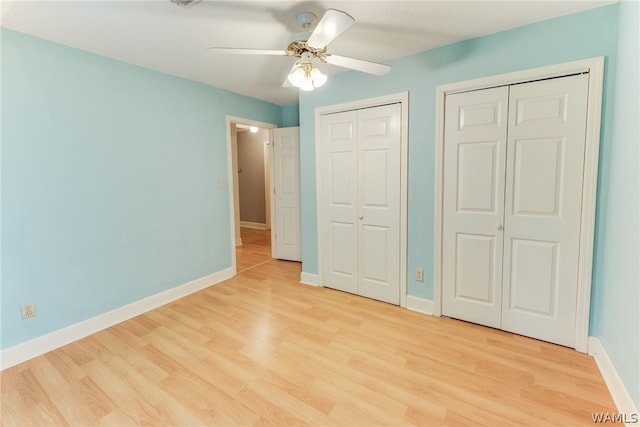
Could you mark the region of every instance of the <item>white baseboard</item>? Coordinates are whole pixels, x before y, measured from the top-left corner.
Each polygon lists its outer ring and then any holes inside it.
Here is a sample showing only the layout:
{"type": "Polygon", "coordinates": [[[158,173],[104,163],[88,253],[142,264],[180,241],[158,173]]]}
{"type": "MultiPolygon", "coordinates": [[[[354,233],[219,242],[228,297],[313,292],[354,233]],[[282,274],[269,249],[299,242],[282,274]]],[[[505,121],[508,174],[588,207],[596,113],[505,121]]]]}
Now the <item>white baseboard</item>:
{"type": "Polygon", "coordinates": [[[322,287],[323,286],[321,282],[320,277],[319,275],[302,272],[301,271],[300,283],[303,284],[314,286],[322,287]]]}
{"type": "Polygon", "coordinates": [[[270,229],[269,225],[261,223],[250,222],[244,221],[240,221],[240,226],[242,227],[256,229],[264,230],[268,230],[270,229]]]}
{"type": "Polygon", "coordinates": [[[620,413],[629,415],[634,414],[639,414],[638,409],[631,397],[627,389],[610,359],[605,348],[599,338],[590,336],[588,339],[588,354],[594,358],[617,408],[620,413]]]}
{"type": "Polygon", "coordinates": [[[406,298],[406,309],[418,312],[429,315],[433,315],[434,311],[434,301],[414,296],[408,295],[406,298]]]}
{"type": "Polygon", "coordinates": [[[236,273],[232,267],[214,273],[115,309],[91,318],[57,330],[9,348],[0,351],[0,370],[6,369],[70,343],[78,340],[156,308],[233,277],[236,273]]]}

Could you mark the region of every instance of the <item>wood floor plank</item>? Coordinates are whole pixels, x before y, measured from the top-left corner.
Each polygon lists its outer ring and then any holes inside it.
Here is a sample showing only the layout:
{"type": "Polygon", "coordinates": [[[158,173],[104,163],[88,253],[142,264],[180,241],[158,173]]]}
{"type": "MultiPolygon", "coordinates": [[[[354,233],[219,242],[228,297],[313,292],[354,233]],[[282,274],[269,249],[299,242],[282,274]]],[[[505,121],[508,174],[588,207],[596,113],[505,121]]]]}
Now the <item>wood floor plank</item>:
{"type": "Polygon", "coordinates": [[[259,421],[261,425],[279,426],[302,425],[306,425],[303,419],[298,418],[294,415],[283,408],[279,405],[273,403],[260,394],[250,389],[244,389],[234,397],[246,407],[252,408],[252,411],[259,415],[259,419],[255,423],[259,421]]]}
{"type": "Polygon", "coordinates": [[[126,424],[141,424],[135,406],[138,394],[135,390],[127,384],[111,369],[107,363],[96,361],[88,362],[84,367],[93,381],[113,403],[108,406],[106,415],[102,417],[102,420],[124,419],[125,418],[129,420],[126,424]]]}
{"type": "Polygon", "coordinates": [[[242,245],[237,247],[236,252],[237,271],[240,272],[246,271],[254,266],[271,260],[271,230],[263,230],[241,227],[241,235],[242,245]]]}
{"type": "Polygon", "coordinates": [[[160,383],[160,387],[207,424],[214,425],[249,425],[255,423],[258,419],[255,412],[245,407],[236,399],[226,394],[213,385],[207,383],[198,377],[185,372],[176,372],[160,383]]]}
{"type": "Polygon", "coordinates": [[[283,357],[291,362],[284,364],[277,361],[269,373],[260,376],[260,381],[268,383],[278,387],[283,391],[323,414],[328,415],[335,405],[335,397],[324,393],[312,386],[316,376],[310,370],[298,369],[295,362],[291,361],[291,355],[286,353],[283,357]]]}
{"type": "Polygon", "coordinates": [[[167,400],[167,395],[157,386],[158,382],[167,377],[167,375],[159,376],[147,376],[139,369],[141,365],[137,363],[131,363],[131,359],[128,361],[119,357],[115,357],[106,362],[109,367],[132,391],[137,396],[144,396],[144,399],[151,405],[156,406],[167,400]]]}
{"type": "Polygon", "coordinates": [[[283,388],[268,381],[256,381],[248,385],[247,389],[269,402],[269,406],[272,408],[276,407],[294,417],[301,423],[309,425],[315,425],[319,426],[332,424],[332,420],[324,413],[316,408],[316,404],[309,404],[310,397],[314,396],[314,393],[309,394],[300,388],[283,388]]]}
{"type": "Polygon", "coordinates": [[[574,350],[449,318],[432,317],[346,293],[299,284],[300,263],[259,258],[257,244],[254,250],[238,250],[238,264],[245,270],[233,278],[2,372],[0,426],[116,425],[353,426],[353,425],[593,425],[591,412],[617,412],[593,358],[574,350]]]}
{"type": "Polygon", "coordinates": [[[163,420],[163,425],[168,426],[199,426],[206,425],[205,421],[197,417],[192,410],[186,408],[186,406],[181,404],[176,400],[169,398],[155,405],[159,417],[163,420]]]}
{"type": "Polygon", "coordinates": [[[336,396],[337,402],[330,415],[342,425],[395,425],[402,419],[403,426],[408,424],[404,417],[407,408],[402,404],[394,400],[389,396],[385,396],[367,388],[364,384],[345,377],[335,376],[329,379],[317,379],[314,384],[322,392],[336,396]]]}

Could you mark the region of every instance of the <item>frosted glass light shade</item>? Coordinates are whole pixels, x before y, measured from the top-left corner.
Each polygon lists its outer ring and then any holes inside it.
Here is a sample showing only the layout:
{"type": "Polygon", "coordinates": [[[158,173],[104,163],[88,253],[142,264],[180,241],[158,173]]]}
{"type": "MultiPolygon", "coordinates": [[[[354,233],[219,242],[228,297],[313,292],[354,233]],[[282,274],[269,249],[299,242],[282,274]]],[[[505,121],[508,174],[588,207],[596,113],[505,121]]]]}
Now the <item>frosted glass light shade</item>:
{"type": "Polygon", "coordinates": [[[320,70],[314,67],[311,71],[310,73],[311,79],[315,88],[319,88],[325,84],[327,80],[327,76],[323,74],[320,70]]]}
{"type": "Polygon", "coordinates": [[[327,81],[327,77],[310,62],[298,63],[295,68],[288,76],[289,82],[294,86],[305,91],[311,91],[322,86],[327,81]]]}

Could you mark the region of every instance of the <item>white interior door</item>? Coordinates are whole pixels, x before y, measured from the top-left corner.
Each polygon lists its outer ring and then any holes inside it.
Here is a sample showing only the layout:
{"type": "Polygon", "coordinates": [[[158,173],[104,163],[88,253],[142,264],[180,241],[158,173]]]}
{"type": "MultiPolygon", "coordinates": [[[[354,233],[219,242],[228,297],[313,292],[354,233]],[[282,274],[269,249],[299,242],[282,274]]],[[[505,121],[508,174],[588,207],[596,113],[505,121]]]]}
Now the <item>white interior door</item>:
{"type": "Polygon", "coordinates": [[[585,144],[588,75],[566,77],[451,95],[446,98],[445,114],[443,214],[443,314],[563,345],[574,346],[575,337],[585,144]]]}
{"type": "Polygon", "coordinates": [[[399,103],[383,106],[326,115],[322,119],[322,199],[324,215],[323,281],[325,286],[399,305],[400,297],[400,127],[401,108],[399,103]]]}
{"type": "Polygon", "coordinates": [[[322,116],[322,189],[322,202],[324,209],[324,270],[323,281],[325,286],[351,293],[358,294],[358,230],[357,226],[358,216],[357,181],[358,177],[357,138],[357,111],[339,113],[322,116]]]}
{"type": "Polygon", "coordinates": [[[393,304],[399,304],[399,282],[400,268],[399,264],[400,242],[399,230],[400,206],[400,103],[385,106],[358,110],[358,199],[359,273],[360,277],[358,294],[393,304]]]}
{"type": "Polygon", "coordinates": [[[584,74],[512,86],[510,90],[509,130],[506,180],[504,254],[503,316],[502,329],[568,346],[574,343],[581,219],[588,76],[584,74]]]}
{"type": "Polygon", "coordinates": [[[273,200],[274,210],[274,225],[272,235],[272,256],[275,258],[294,261],[301,261],[300,200],[299,133],[299,127],[273,129],[274,140],[273,155],[273,177],[274,195],[273,200]]]}
{"type": "Polygon", "coordinates": [[[442,308],[445,315],[485,325],[500,328],[501,322],[502,270],[505,155],[507,134],[508,86],[447,96],[445,118],[443,213],[443,283],[442,308]]]}

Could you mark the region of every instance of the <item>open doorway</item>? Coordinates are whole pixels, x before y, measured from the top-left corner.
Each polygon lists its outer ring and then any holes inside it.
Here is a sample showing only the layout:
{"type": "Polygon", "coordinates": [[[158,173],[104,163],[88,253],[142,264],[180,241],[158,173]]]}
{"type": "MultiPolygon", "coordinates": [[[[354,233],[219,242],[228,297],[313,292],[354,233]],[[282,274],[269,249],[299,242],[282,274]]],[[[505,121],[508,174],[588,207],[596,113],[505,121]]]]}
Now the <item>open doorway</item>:
{"type": "Polygon", "coordinates": [[[233,213],[234,223],[233,232],[235,244],[234,262],[237,272],[241,272],[262,264],[272,259],[271,234],[272,223],[271,172],[271,131],[275,125],[238,118],[228,118],[229,137],[231,152],[231,177],[233,192],[233,213]]]}

